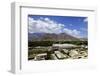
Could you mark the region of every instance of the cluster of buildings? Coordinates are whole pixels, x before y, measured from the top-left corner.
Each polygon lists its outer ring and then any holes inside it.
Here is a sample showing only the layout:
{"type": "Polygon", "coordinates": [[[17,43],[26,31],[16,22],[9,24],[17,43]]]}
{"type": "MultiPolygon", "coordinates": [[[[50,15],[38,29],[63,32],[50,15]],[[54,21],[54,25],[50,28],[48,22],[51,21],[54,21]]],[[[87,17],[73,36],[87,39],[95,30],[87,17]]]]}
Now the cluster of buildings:
{"type": "Polygon", "coordinates": [[[47,53],[45,53],[37,54],[34,58],[34,60],[38,61],[39,60],[56,60],[69,59],[86,59],[88,55],[87,49],[88,50],[87,46],[82,46],[84,45],[80,46],[79,46],[71,44],[53,44],[51,48],[49,49],[48,49],[47,53]]]}

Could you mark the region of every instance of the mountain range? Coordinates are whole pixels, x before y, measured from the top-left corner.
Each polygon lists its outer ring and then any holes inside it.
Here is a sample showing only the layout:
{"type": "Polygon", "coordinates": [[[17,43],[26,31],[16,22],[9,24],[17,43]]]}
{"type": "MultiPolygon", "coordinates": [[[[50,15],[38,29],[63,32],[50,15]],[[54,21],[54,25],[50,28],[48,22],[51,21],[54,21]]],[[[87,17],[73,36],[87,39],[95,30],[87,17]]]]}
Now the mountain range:
{"type": "Polygon", "coordinates": [[[82,38],[77,38],[68,34],[64,33],[57,34],[53,33],[28,33],[28,41],[82,41],[80,40],[84,41],[84,39],[86,40],[86,38],[82,38]]]}

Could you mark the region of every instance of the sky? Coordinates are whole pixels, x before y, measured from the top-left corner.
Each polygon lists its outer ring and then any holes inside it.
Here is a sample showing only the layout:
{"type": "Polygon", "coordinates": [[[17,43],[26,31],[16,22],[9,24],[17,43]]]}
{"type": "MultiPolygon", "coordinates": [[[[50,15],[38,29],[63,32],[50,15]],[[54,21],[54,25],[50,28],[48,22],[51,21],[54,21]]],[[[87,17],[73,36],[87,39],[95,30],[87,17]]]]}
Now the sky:
{"type": "Polygon", "coordinates": [[[79,38],[87,38],[88,32],[88,19],[87,17],[83,17],[69,16],[57,16],[43,15],[28,15],[28,29],[29,31],[27,32],[32,33],[54,33],[58,34],[61,33],[65,33],[73,36],[79,38]]]}

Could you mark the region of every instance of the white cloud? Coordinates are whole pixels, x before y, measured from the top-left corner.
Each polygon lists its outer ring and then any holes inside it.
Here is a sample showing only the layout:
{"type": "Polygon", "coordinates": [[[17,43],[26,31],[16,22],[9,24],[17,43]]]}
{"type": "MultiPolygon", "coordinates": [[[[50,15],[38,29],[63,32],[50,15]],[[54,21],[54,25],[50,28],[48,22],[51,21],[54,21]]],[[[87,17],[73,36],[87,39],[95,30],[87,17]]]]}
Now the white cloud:
{"type": "Polygon", "coordinates": [[[75,37],[79,38],[80,36],[80,31],[79,31],[75,29],[71,30],[71,29],[64,28],[66,29],[63,29],[64,32],[75,37]]]}
{"type": "Polygon", "coordinates": [[[69,26],[73,26],[73,24],[69,24],[69,26]]]}
{"type": "Polygon", "coordinates": [[[64,25],[62,24],[57,23],[53,21],[48,18],[43,18],[45,19],[41,18],[37,20],[34,19],[29,17],[29,32],[32,33],[38,32],[39,33],[43,32],[48,33],[61,33],[61,30],[64,25]]]}
{"type": "Polygon", "coordinates": [[[88,22],[88,18],[86,18],[82,21],[87,22],[88,22]]]}
{"type": "Polygon", "coordinates": [[[78,37],[80,36],[80,31],[79,31],[75,29],[72,30],[67,28],[64,28],[64,26],[66,25],[58,23],[48,18],[41,18],[41,17],[38,19],[36,19],[29,17],[29,28],[28,26],[29,30],[29,33],[42,33],[40,32],[45,33],[56,33],[57,34],[62,33],[66,33],[73,36],[78,37]]]}
{"type": "Polygon", "coordinates": [[[89,30],[86,28],[81,28],[81,31],[87,32],[89,30]]]}

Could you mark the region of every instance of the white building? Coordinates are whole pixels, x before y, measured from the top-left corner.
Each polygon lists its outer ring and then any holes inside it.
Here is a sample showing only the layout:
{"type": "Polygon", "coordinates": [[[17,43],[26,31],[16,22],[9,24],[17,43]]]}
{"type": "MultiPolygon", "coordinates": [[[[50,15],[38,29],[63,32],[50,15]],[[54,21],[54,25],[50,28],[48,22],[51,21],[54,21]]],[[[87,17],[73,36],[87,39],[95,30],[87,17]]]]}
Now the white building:
{"type": "Polygon", "coordinates": [[[78,46],[71,44],[53,44],[52,47],[55,48],[73,48],[78,47],[78,46]]]}

